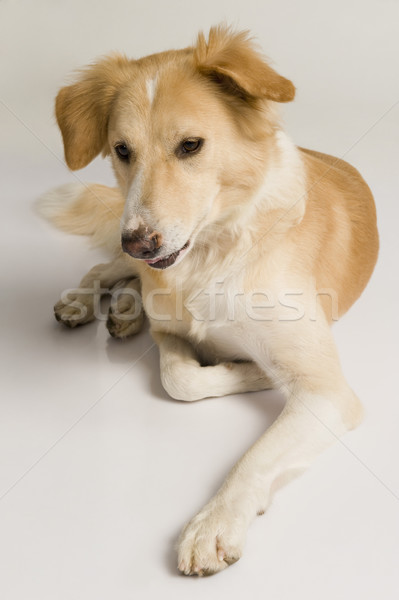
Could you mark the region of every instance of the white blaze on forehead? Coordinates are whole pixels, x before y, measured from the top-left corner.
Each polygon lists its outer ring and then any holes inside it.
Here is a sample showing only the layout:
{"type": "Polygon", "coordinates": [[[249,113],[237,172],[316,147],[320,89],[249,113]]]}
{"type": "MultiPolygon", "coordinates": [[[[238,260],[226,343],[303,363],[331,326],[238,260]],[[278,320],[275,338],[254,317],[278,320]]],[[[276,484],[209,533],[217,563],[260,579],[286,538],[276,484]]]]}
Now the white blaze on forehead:
{"type": "Polygon", "coordinates": [[[157,75],[156,75],[150,79],[147,80],[146,83],[147,94],[149,99],[150,105],[152,105],[156,92],[157,82],[157,75]]]}

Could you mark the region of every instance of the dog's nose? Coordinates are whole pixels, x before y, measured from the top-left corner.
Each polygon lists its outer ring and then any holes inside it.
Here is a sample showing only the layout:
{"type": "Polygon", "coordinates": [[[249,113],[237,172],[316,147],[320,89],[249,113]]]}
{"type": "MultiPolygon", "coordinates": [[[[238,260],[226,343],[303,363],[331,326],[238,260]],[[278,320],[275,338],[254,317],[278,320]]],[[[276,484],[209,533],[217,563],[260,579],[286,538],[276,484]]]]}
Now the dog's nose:
{"type": "Polygon", "coordinates": [[[150,259],[154,257],[158,249],[162,244],[162,236],[159,232],[151,230],[147,227],[141,226],[139,228],[133,231],[125,232],[122,235],[122,250],[135,258],[142,259],[150,259]]]}

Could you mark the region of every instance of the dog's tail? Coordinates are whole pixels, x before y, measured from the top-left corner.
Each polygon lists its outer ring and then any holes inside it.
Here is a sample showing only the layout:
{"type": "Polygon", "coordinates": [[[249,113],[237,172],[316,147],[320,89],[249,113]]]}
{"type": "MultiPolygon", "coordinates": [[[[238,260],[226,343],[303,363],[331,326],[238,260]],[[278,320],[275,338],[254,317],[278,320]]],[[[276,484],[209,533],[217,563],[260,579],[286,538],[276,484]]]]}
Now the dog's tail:
{"type": "Polygon", "coordinates": [[[89,236],[93,245],[103,247],[113,252],[120,247],[120,222],[124,206],[124,201],[119,189],[97,184],[70,183],[50,190],[41,196],[38,200],[36,206],[38,213],[56,227],[69,233],[89,236]]]}

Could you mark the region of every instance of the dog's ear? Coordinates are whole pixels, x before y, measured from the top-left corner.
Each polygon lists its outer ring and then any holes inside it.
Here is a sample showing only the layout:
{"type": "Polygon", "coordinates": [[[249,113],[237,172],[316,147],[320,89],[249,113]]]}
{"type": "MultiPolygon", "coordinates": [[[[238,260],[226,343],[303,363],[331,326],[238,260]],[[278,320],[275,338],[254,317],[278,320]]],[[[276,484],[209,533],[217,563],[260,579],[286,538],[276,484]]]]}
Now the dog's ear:
{"type": "Polygon", "coordinates": [[[207,42],[202,32],[199,34],[194,51],[194,59],[198,70],[202,73],[226,88],[229,93],[235,93],[244,98],[263,98],[279,102],[287,102],[293,100],[295,93],[295,88],[291,81],[281,76],[269,66],[255,48],[247,32],[233,32],[229,27],[219,26],[211,28],[207,42]]]}
{"type": "Polygon", "coordinates": [[[120,87],[129,75],[131,62],[123,56],[117,55],[105,59],[83,70],[78,81],[74,84],[60,89],[56,99],[56,118],[62,134],[64,145],[65,159],[70,169],[74,170],[82,168],[92,161],[105,148],[107,137],[107,127],[112,103],[120,87]]]}

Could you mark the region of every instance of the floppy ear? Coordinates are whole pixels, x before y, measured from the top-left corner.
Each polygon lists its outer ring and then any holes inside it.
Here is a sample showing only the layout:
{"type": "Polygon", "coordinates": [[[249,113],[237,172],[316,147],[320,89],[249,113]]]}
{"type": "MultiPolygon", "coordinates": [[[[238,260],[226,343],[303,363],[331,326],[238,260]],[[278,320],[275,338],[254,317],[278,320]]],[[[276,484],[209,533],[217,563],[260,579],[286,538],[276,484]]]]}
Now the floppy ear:
{"type": "Polygon", "coordinates": [[[281,76],[268,65],[259,53],[255,50],[247,31],[235,33],[229,28],[220,26],[211,28],[207,42],[202,32],[199,34],[194,52],[194,59],[198,70],[223,86],[231,93],[235,93],[245,98],[263,98],[279,102],[287,102],[293,100],[295,93],[295,88],[291,81],[281,76]]]}
{"type": "Polygon", "coordinates": [[[129,68],[130,62],[127,58],[117,55],[103,60],[83,70],[79,81],[72,85],[62,88],[59,92],[56,99],[56,118],[62,134],[64,145],[65,159],[70,169],[74,170],[82,168],[94,159],[103,149],[106,143],[108,121],[112,103],[120,87],[131,72],[129,68]]]}

